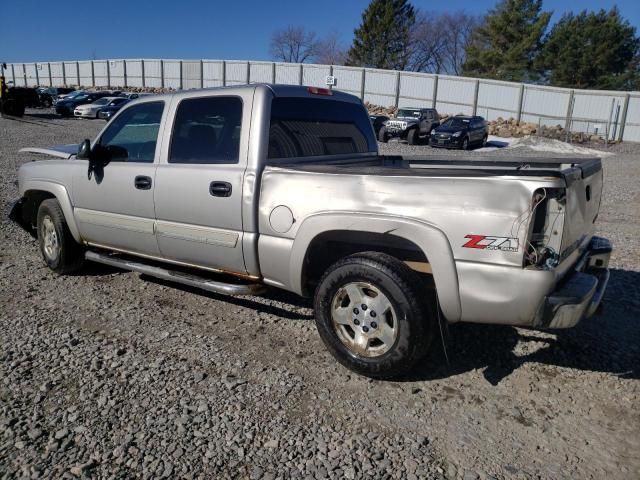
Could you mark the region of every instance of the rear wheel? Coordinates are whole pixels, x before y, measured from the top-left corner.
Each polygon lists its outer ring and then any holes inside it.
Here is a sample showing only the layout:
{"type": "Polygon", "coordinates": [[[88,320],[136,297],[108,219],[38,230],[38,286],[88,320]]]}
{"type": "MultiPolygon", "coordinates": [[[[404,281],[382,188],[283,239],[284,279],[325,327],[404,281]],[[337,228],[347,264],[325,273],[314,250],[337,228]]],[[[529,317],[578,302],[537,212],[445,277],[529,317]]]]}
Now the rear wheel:
{"type": "Polygon", "coordinates": [[[74,239],[69,229],[60,205],[56,199],[47,199],[40,204],[37,217],[37,231],[39,244],[42,255],[47,265],[55,272],[61,274],[71,273],[79,269],[82,265],[84,260],[83,249],[74,239]]]}
{"type": "Polygon", "coordinates": [[[468,150],[469,148],[469,141],[468,137],[465,137],[463,140],[461,148],[463,150],[468,150]]]}
{"type": "Polygon", "coordinates": [[[385,127],[381,127],[381,128],[378,133],[378,140],[383,143],[387,143],[388,141],[388,136],[385,127]]]}
{"type": "Polygon", "coordinates": [[[420,278],[401,261],[387,254],[374,252],[365,252],[345,257],[327,270],[316,291],[314,301],[316,323],[320,336],[330,352],[342,365],[360,374],[375,378],[389,378],[406,373],[427,351],[431,338],[433,320],[420,278]]]}
{"type": "Polygon", "coordinates": [[[482,146],[483,148],[487,146],[488,137],[485,135],[482,140],[482,146]]]}
{"type": "Polygon", "coordinates": [[[52,105],[52,99],[49,97],[45,97],[44,99],[43,97],[42,104],[43,108],[50,108],[52,105]]]}

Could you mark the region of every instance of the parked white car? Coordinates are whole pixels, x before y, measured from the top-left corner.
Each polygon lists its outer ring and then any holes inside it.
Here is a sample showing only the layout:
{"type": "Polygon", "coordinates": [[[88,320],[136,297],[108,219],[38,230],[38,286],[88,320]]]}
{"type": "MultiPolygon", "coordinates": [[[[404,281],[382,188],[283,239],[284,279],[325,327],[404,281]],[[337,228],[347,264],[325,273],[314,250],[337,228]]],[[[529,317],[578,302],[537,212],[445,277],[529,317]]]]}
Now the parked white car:
{"type": "Polygon", "coordinates": [[[91,118],[98,118],[100,110],[107,106],[114,106],[127,101],[127,98],[119,97],[103,97],[89,104],[85,104],[77,106],[74,110],[74,117],[91,118]]]}

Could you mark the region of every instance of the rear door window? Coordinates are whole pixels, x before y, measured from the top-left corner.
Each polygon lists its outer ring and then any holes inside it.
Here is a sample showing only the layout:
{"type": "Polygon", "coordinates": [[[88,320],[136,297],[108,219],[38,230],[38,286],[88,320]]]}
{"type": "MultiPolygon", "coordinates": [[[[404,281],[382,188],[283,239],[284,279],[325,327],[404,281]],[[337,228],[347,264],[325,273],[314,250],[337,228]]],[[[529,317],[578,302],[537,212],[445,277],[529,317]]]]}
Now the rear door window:
{"type": "Polygon", "coordinates": [[[272,102],[268,152],[268,158],[274,159],[364,153],[376,151],[377,145],[369,117],[363,106],[359,104],[322,99],[289,97],[281,98],[275,97],[272,102]]]}
{"type": "Polygon", "coordinates": [[[239,164],[239,150],[243,103],[239,97],[228,97],[217,96],[183,99],[178,106],[173,129],[168,163],[199,164],[239,164]]]}

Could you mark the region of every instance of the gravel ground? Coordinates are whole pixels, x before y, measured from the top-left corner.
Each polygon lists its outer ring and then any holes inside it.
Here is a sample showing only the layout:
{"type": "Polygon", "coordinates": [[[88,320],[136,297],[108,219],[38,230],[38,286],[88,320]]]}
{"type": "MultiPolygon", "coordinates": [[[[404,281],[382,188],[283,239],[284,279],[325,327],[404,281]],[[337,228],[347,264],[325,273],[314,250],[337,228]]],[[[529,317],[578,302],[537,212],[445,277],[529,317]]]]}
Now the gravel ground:
{"type": "MultiPolygon", "coordinates": [[[[35,240],[2,217],[0,268],[0,478],[348,478],[419,478],[476,479],[639,478],[640,268],[640,192],[640,145],[619,145],[608,149],[616,154],[605,159],[606,189],[597,229],[616,244],[604,313],[566,331],[548,333],[516,328],[473,325],[451,325],[447,338],[448,365],[439,345],[408,379],[384,383],[357,377],[338,365],[323,348],[314,326],[308,302],[278,291],[261,297],[230,298],[170,285],[94,264],[77,276],[58,277],[43,266],[35,240]]],[[[0,198],[5,212],[16,195],[16,166],[30,157],[16,153],[20,147],[73,143],[96,134],[103,122],[57,118],[45,111],[32,111],[21,120],[0,119],[0,198]]],[[[385,153],[455,155],[461,154],[393,143],[383,146],[385,153]]]]}

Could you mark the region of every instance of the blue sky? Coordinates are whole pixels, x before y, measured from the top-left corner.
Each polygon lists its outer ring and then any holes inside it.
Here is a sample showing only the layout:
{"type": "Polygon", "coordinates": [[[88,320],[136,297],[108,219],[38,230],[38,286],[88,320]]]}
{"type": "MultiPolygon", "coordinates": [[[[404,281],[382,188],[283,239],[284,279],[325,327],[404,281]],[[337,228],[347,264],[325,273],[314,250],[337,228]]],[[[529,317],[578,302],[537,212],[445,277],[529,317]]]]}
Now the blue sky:
{"type": "MultiPolygon", "coordinates": [[[[97,58],[192,58],[270,60],[268,49],[271,32],[289,24],[303,26],[321,36],[333,30],[338,32],[344,45],[349,45],[368,0],[324,0],[311,2],[302,0],[257,1],[251,0],[203,1],[181,0],[81,2],[82,7],[72,7],[67,12],[57,8],[64,3],[54,4],[43,1],[21,0],[4,0],[0,27],[0,61],[19,62],[86,59],[97,58]]],[[[568,10],[609,8],[617,4],[623,15],[640,31],[640,0],[601,1],[583,0],[576,2],[545,0],[544,9],[554,11],[554,20],[568,10]]],[[[457,0],[413,0],[414,6],[429,11],[463,11],[476,14],[484,14],[496,4],[494,0],[461,1],[457,0]]]]}

